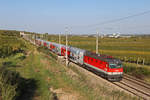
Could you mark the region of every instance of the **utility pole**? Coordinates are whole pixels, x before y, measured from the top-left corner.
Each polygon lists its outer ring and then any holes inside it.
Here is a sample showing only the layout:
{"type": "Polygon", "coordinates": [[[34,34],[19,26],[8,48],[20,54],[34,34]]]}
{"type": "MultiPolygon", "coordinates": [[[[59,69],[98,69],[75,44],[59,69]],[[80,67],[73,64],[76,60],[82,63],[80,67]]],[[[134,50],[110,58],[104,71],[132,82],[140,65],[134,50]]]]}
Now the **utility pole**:
{"type": "MultiPolygon", "coordinates": [[[[61,47],[60,43],[61,45],[61,33],[59,33],[59,43],[60,49],[62,48],[61,47]]],[[[61,54],[61,50],[60,50],[59,53],[60,51],[60,56],[61,54]]]]}
{"type": "Polygon", "coordinates": [[[61,33],[59,33],[59,44],[61,44],[61,33]]]}
{"type": "Polygon", "coordinates": [[[68,53],[67,55],[68,51],[68,28],[67,26],[65,30],[66,36],[66,66],[68,66],[68,53]]]}
{"type": "Polygon", "coordinates": [[[36,44],[36,33],[34,33],[34,44],[36,44]]]}
{"type": "Polygon", "coordinates": [[[97,30],[96,42],[96,54],[98,54],[98,42],[99,34],[97,30]]]}
{"type": "Polygon", "coordinates": [[[40,34],[40,39],[42,39],[42,34],[40,34]]]}
{"type": "Polygon", "coordinates": [[[44,41],[44,34],[42,34],[42,38],[44,41]]]}
{"type": "Polygon", "coordinates": [[[30,41],[31,43],[31,38],[32,36],[31,33],[29,39],[30,41]]]}
{"type": "Polygon", "coordinates": [[[61,33],[59,33],[59,43],[60,51],[58,51],[60,54],[61,56],[61,44],[60,46],[61,42],[61,33]]]}

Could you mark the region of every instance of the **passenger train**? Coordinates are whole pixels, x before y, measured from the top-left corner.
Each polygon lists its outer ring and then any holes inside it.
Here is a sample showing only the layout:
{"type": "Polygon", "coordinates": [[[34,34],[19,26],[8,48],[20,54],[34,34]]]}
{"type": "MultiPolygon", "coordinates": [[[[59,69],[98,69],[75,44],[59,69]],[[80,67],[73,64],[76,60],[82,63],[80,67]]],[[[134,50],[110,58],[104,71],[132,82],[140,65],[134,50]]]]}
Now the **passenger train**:
{"type": "MultiPolygon", "coordinates": [[[[110,81],[121,81],[123,77],[123,69],[122,62],[118,59],[115,58],[111,56],[104,55],[93,53],[89,51],[74,47],[69,46],[68,45],[67,50],[68,59],[73,62],[82,66],[83,66],[87,68],[89,68],[95,71],[100,75],[110,81]]],[[[58,55],[62,56],[66,56],[66,47],[65,45],[56,43],[43,40],[39,39],[36,39],[36,44],[40,46],[44,46],[48,48],[51,51],[57,54],[58,55]]]]}

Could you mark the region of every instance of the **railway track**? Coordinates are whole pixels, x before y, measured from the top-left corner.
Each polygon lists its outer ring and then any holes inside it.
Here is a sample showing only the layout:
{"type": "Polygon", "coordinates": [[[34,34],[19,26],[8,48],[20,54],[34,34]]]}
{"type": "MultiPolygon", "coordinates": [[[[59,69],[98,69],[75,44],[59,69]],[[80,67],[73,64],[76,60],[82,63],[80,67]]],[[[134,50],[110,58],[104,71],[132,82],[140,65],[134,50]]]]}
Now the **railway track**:
{"type": "MultiPolygon", "coordinates": [[[[150,100],[150,84],[147,83],[139,79],[136,79],[136,78],[126,74],[124,74],[124,79],[123,77],[122,81],[118,82],[110,82],[113,84],[132,94],[140,98],[140,99],[149,100],[150,100]]],[[[73,63],[76,65],[78,64],[73,63]]],[[[78,66],[80,66],[82,68],[79,64],[78,66]]],[[[96,75],[95,72],[94,74],[96,75]]]]}
{"type": "MultiPolygon", "coordinates": [[[[119,82],[110,82],[113,84],[117,86],[130,93],[138,97],[140,98],[138,99],[150,100],[150,84],[147,83],[139,79],[136,79],[135,77],[125,74],[124,75],[123,80],[119,82]]],[[[96,75],[98,74],[93,73],[96,75]]],[[[81,67],[80,64],[79,66],[81,67]]]]}
{"type": "Polygon", "coordinates": [[[134,82],[137,84],[138,84],[150,90],[150,84],[147,83],[141,80],[129,75],[125,74],[124,75],[124,79],[127,80],[134,82]]]}
{"type": "Polygon", "coordinates": [[[116,82],[112,83],[123,89],[139,97],[140,98],[144,99],[145,100],[150,100],[150,84],[144,82],[144,81],[137,79],[136,78],[126,74],[124,74],[124,77],[122,81],[118,82],[116,82]]]}

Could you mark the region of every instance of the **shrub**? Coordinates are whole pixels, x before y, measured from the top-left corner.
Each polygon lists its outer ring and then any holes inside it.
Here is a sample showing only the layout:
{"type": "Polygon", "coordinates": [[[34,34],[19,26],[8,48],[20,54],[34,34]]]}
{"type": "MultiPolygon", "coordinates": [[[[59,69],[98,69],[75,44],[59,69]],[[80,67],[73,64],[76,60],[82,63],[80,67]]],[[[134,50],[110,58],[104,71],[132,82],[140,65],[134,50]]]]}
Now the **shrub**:
{"type": "Polygon", "coordinates": [[[125,64],[124,67],[124,72],[132,75],[139,78],[143,79],[145,77],[149,77],[150,75],[150,70],[147,70],[149,69],[141,66],[142,67],[140,67],[136,65],[129,65],[125,64]]]}
{"type": "Polygon", "coordinates": [[[0,91],[2,100],[14,100],[17,94],[16,90],[17,88],[17,79],[19,74],[15,72],[6,70],[6,68],[2,67],[0,70],[0,91]]]}

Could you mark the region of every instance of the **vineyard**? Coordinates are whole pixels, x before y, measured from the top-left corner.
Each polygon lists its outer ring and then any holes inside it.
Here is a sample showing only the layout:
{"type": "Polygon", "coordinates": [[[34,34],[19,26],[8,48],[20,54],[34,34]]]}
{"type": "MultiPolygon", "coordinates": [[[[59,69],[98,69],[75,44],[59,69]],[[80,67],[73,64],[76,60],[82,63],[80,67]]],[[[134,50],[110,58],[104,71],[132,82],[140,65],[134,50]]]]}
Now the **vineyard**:
{"type": "MultiPolygon", "coordinates": [[[[125,38],[99,38],[99,53],[102,54],[110,55],[118,58],[125,62],[135,63],[147,65],[150,65],[150,36],[135,36],[137,37],[125,38]]],[[[95,52],[96,48],[96,39],[95,37],[91,37],[75,36],[68,36],[69,45],[72,46],[84,49],[95,52]]],[[[50,41],[59,43],[59,36],[57,35],[48,35],[47,37],[45,36],[42,37],[50,41]]],[[[61,43],[64,44],[65,44],[65,36],[62,36],[61,39],[61,43]]]]}
{"type": "Polygon", "coordinates": [[[20,53],[18,52],[23,52],[26,46],[25,45],[20,39],[19,36],[20,38],[19,32],[17,31],[7,31],[1,30],[0,33],[0,58],[4,58],[13,54],[20,53]]]}
{"type": "Polygon", "coordinates": [[[18,83],[19,73],[7,69],[8,65],[9,65],[13,66],[12,62],[8,61],[4,61],[4,59],[8,57],[13,56],[18,53],[22,53],[24,50],[26,46],[24,44],[19,38],[20,36],[18,31],[14,31],[0,30],[0,100],[2,99],[3,100],[14,100],[14,99],[18,93],[16,93],[20,91],[16,91],[17,87],[18,87],[18,83]]]}

